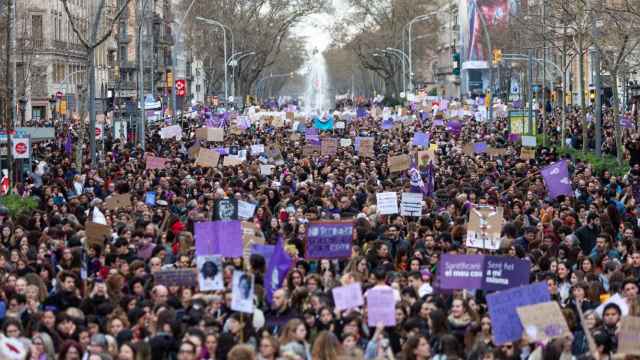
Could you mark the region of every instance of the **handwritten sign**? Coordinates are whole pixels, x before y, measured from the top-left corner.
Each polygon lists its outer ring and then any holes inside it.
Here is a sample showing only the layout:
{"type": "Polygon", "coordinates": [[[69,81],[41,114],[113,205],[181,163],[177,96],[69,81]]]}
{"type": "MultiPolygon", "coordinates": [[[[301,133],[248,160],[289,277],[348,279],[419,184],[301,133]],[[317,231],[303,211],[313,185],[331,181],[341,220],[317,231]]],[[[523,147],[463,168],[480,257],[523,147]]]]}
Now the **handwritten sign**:
{"type": "Polygon", "coordinates": [[[422,193],[413,193],[403,192],[400,205],[400,215],[405,216],[412,216],[416,217],[421,215],[422,211],[422,200],[423,196],[422,193]]]}
{"type": "Polygon", "coordinates": [[[391,287],[373,287],[367,294],[367,308],[368,326],[377,326],[378,323],[382,323],[386,326],[396,326],[395,311],[395,296],[391,287]]]}
{"type": "Polygon", "coordinates": [[[354,283],[346,286],[338,287],[332,289],[332,293],[335,305],[338,310],[346,310],[356,308],[364,304],[364,300],[362,295],[361,284],[359,283],[354,283]]]}
{"type": "Polygon", "coordinates": [[[628,316],[621,319],[620,329],[618,337],[619,345],[617,353],[629,355],[640,355],[640,317],[628,316]]]}
{"type": "Polygon", "coordinates": [[[204,127],[196,130],[196,138],[202,140],[214,142],[224,142],[224,128],[216,128],[204,127]]]}
{"type": "Polygon", "coordinates": [[[104,205],[106,209],[113,210],[117,210],[121,208],[127,208],[132,206],[131,195],[127,193],[128,194],[114,194],[105,200],[104,205]]]}
{"type": "Polygon", "coordinates": [[[377,204],[377,208],[378,212],[382,215],[398,214],[397,193],[393,192],[384,192],[376,194],[377,204]]]}
{"type": "Polygon", "coordinates": [[[84,246],[88,248],[95,245],[100,245],[104,248],[105,240],[110,239],[112,235],[112,230],[110,226],[91,222],[87,222],[85,225],[85,231],[87,239],[86,246],[84,246]]]}
{"type": "Polygon", "coordinates": [[[337,154],[338,144],[338,140],[335,138],[324,138],[321,142],[321,155],[324,156],[334,156],[337,154]]]}
{"type": "Polygon", "coordinates": [[[523,306],[547,302],[551,301],[551,297],[546,282],[540,282],[529,285],[515,288],[487,295],[487,302],[492,325],[493,333],[496,345],[500,345],[509,342],[513,342],[519,340],[522,336],[524,329],[517,314],[517,308],[523,306]]]}
{"type": "Polygon", "coordinates": [[[253,217],[255,212],[256,206],[256,204],[240,200],[239,202],[238,200],[238,217],[241,219],[249,219],[253,217]]]}
{"type": "Polygon", "coordinates": [[[401,172],[409,169],[411,165],[411,160],[409,155],[404,154],[406,155],[392,156],[388,158],[388,166],[391,173],[397,172],[401,172]]]}
{"type": "Polygon", "coordinates": [[[196,159],[195,164],[196,166],[216,168],[219,161],[220,155],[217,151],[201,148],[196,159]]]}
{"type": "Polygon", "coordinates": [[[571,333],[558,303],[554,301],[519,307],[516,309],[521,322],[530,341],[535,342],[545,342],[551,339],[564,336],[571,333]]]}

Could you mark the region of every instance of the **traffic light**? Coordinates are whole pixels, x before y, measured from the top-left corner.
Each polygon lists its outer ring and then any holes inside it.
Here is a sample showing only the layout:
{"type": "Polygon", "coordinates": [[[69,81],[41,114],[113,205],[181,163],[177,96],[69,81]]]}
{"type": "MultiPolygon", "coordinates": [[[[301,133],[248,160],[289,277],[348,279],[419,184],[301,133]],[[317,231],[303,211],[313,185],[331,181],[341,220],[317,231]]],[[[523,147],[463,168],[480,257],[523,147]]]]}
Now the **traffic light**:
{"type": "Polygon", "coordinates": [[[500,49],[493,49],[493,64],[497,64],[501,62],[502,60],[503,55],[502,54],[502,50],[500,49]]]}
{"type": "Polygon", "coordinates": [[[589,96],[591,101],[594,101],[596,97],[596,93],[595,89],[591,89],[590,91],[589,89],[589,96]]]}
{"type": "Polygon", "coordinates": [[[453,55],[453,59],[452,74],[455,75],[459,76],[460,74],[460,54],[459,52],[455,52],[453,55]]]}

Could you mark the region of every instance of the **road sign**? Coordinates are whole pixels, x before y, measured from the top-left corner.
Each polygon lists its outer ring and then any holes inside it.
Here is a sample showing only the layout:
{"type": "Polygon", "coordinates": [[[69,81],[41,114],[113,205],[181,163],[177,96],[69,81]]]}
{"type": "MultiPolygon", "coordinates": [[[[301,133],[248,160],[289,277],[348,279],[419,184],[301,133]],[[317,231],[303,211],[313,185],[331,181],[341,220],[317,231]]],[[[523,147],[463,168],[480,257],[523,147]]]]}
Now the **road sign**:
{"type": "Polygon", "coordinates": [[[176,80],[175,87],[176,85],[176,95],[179,96],[185,96],[186,94],[186,80],[180,79],[181,80],[176,80]]]}
{"type": "Polygon", "coordinates": [[[27,159],[30,157],[29,150],[29,137],[21,137],[19,138],[12,138],[13,151],[12,151],[14,158],[19,159],[27,159]]]}

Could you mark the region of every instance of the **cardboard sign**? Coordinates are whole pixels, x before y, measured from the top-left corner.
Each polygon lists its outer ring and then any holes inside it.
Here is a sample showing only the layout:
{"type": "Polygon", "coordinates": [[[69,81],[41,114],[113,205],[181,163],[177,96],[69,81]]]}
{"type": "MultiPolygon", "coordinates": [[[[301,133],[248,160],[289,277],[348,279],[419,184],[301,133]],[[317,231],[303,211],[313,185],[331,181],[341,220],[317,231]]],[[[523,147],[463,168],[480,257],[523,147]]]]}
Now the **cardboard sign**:
{"type": "Polygon", "coordinates": [[[377,210],[381,215],[385,215],[398,214],[397,193],[393,192],[385,192],[376,194],[377,204],[377,210]]]}
{"type": "Polygon", "coordinates": [[[409,155],[405,155],[393,156],[389,157],[387,162],[389,169],[391,173],[397,172],[401,172],[409,169],[411,165],[411,160],[409,155]]]}
{"type": "Polygon", "coordinates": [[[535,159],[535,153],[536,153],[535,149],[531,148],[522,148],[521,151],[520,158],[523,160],[530,160],[535,159]]]}
{"type": "Polygon", "coordinates": [[[106,241],[112,237],[112,230],[110,226],[91,222],[87,222],[85,225],[85,230],[87,241],[84,246],[88,248],[94,245],[100,245],[103,249],[106,241]]]}
{"type": "Polygon", "coordinates": [[[501,148],[495,148],[491,147],[487,149],[486,153],[491,156],[505,156],[507,152],[507,149],[501,148]]]}
{"type": "Polygon", "coordinates": [[[640,317],[630,316],[621,318],[620,330],[618,336],[618,353],[629,355],[640,355],[640,317]]]}
{"type": "Polygon", "coordinates": [[[163,270],[153,273],[154,281],[154,285],[163,285],[169,287],[173,286],[186,287],[194,287],[199,283],[196,274],[196,268],[188,268],[184,269],[173,269],[163,270]]]}
{"type": "Polygon", "coordinates": [[[374,138],[372,137],[363,137],[359,138],[359,143],[358,152],[360,156],[373,158],[375,157],[374,148],[374,138]]]}
{"type": "Polygon", "coordinates": [[[216,128],[204,127],[196,130],[196,139],[214,142],[224,142],[224,128],[216,128]]]}
{"type": "Polygon", "coordinates": [[[170,160],[167,158],[151,156],[147,156],[146,159],[146,167],[148,170],[159,169],[165,169],[166,167],[166,163],[170,160]]]}
{"type": "Polygon", "coordinates": [[[321,153],[321,145],[310,144],[308,143],[304,145],[303,150],[303,156],[307,157],[315,155],[313,154],[315,153],[321,153]]]}
{"type": "Polygon", "coordinates": [[[571,333],[558,303],[554,301],[518,307],[516,310],[526,334],[531,342],[545,342],[551,339],[564,336],[571,333]]]}
{"type": "Polygon", "coordinates": [[[436,152],[431,149],[427,150],[425,150],[417,152],[418,166],[421,167],[426,167],[428,166],[430,161],[436,164],[436,157],[435,153],[436,152]]]}
{"type": "Polygon", "coordinates": [[[104,205],[106,209],[113,210],[118,210],[116,209],[132,207],[131,194],[112,194],[109,198],[105,200],[104,205]]]}
{"type": "Polygon", "coordinates": [[[321,142],[321,155],[324,156],[334,156],[337,154],[338,144],[338,140],[335,138],[324,138],[321,142]]]}
{"type": "Polygon", "coordinates": [[[196,166],[216,168],[219,161],[220,155],[218,152],[203,148],[200,148],[199,152],[194,165],[196,166]]]}
{"type": "Polygon", "coordinates": [[[239,157],[230,155],[224,157],[223,164],[224,167],[231,166],[231,167],[240,165],[244,162],[239,157]]]}
{"type": "Polygon", "coordinates": [[[470,211],[470,218],[467,230],[466,246],[469,247],[496,250],[500,248],[501,240],[501,231],[504,224],[503,211],[503,207],[481,207],[483,208],[472,207],[470,211]]]}
{"type": "Polygon", "coordinates": [[[196,159],[198,156],[199,152],[201,148],[199,143],[195,143],[195,144],[191,146],[188,150],[189,159],[196,159]]]}

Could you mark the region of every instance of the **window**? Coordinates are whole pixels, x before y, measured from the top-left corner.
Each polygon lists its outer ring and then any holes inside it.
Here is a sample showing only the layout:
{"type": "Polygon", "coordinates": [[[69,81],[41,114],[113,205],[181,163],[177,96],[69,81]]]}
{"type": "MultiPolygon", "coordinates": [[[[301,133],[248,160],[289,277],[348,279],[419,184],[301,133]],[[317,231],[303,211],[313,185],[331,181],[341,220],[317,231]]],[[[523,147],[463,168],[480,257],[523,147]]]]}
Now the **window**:
{"type": "Polygon", "coordinates": [[[43,36],[43,28],[42,15],[32,15],[32,39],[36,47],[40,47],[42,46],[43,36]]]}

